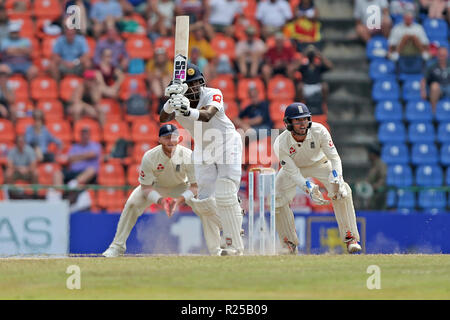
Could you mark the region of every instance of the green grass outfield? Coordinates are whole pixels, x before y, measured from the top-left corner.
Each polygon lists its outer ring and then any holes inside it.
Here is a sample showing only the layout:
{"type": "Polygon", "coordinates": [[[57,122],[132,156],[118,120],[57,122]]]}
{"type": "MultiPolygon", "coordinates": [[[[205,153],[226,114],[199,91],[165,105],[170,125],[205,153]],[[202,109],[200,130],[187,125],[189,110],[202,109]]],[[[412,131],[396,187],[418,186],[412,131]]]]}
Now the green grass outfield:
{"type": "Polygon", "coordinates": [[[450,255],[345,255],[270,256],[216,257],[202,256],[130,256],[110,259],[94,257],[43,258],[39,259],[29,258],[22,259],[8,258],[0,259],[0,299],[181,299],[218,299],[222,300],[241,299],[386,299],[450,299],[450,255]],[[69,265],[78,265],[81,271],[81,290],[70,290],[66,288],[66,280],[70,275],[65,272],[69,265]],[[371,275],[366,272],[369,265],[378,265],[381,271],[381,289],[369,290],[366,285],[367,280],[371,275]]]}

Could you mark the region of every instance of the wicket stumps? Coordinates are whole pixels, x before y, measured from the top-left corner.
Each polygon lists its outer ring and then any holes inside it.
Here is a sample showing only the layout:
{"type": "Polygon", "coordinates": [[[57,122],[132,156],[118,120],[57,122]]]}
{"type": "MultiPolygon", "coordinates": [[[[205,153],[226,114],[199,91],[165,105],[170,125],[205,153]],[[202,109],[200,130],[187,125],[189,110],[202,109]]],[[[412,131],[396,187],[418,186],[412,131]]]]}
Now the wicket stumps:
{"type": "Polygon", "coordinates": [[[266,243],[265,239],[266,234],[265,211],[265,202],[264,202],[266,190],[266,179],[270,179],[269,196],[270,194],[270,219],[269,223],[270,229],[270,237],[269,241],[270,245],[270,254],[276,254],[276,240],[275,217],[275,181],[276,171],[271,168],[252,168],[249,172],[248,192],[249,200],[248,230],[249,240],[249,253],[251,254],[255,253],[254,242],[255,237],[254,228],[254,185],[255,173],[259,172],[258,183],[259,216],[259,226],[260,254],[266,255],[266,243]]]}

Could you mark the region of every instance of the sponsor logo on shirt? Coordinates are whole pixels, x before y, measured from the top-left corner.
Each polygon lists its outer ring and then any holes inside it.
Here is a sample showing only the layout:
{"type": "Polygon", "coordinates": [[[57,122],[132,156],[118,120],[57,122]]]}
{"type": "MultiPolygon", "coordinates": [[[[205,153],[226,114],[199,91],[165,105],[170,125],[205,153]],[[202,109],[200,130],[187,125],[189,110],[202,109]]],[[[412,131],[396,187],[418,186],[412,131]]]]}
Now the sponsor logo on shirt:
{"type": "Polygon", "coordinates": [[[330,148],[334,147],[333,141],[331,140],[330,139],[328,144],[330,148]]]}
{"type": "Polygon", "coordinates": [[[164,166],[162,164],[158,164],[157,169],[159,171],[160,171],[164,170],[164,166]]]}
{"type": "Polygon", "coordinates": [[[140,177],[143,178],[145,177],[145,174],[143,170],[141,170],[140,173],[140,177]]]}
{"type": "Polygon", "coordinates": [[[289,153],[291,154],[289,155],[292,155],[296,153],[296,149],[294,147],[290,147],[289,153]]]}
{"type": "Polygon", "coordinates": [[[213,101],[215,101],[219,103],[220,103],[222,99],[221,95],[216,95],[218,94],[214,95],[213,96],[213,101]]]}

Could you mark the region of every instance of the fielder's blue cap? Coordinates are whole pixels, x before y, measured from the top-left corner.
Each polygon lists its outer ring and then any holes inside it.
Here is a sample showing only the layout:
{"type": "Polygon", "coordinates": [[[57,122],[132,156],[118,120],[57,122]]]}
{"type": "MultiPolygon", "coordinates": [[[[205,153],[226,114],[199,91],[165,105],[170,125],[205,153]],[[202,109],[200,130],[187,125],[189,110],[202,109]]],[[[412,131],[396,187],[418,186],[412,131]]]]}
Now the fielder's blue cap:
{"type": "Polygon", "coordinates": [[[170,135],[174,133],[178,134],[178,131],[176,126],[172,124],[168,124],[161,126],[161,127],[159,131],[159,137],[170,135]]]}

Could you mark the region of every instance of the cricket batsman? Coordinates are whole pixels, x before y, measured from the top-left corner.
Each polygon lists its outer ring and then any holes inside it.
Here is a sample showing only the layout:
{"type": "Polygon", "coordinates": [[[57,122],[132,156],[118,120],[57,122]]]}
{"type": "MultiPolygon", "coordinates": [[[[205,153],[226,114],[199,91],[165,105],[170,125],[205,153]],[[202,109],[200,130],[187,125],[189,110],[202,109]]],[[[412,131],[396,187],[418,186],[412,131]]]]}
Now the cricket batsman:
{"type": "Polygon", "coordinates": [[[316,204],[322,205],[329,203],[323,197],[317,185],[304,178],[311,177],[318,179],[326,188],[331,199],[341,238],[346,244],[348,253],[353,253],[361,251],[361,247],[358,243],[360,239],[357,228],[355,212],[352,197],[352,191],[347,183],[343,180],[342,165],[340,158],[329,132],[323,125],[311,121],[311,114],[306,104],[294,102],[285,109],[284,122],[287,130],[278,136],[274,143],[274,151],[280,161],[281,167],[276,179],[277,192],[276,199],[276,227],[283,247],[293,254],[297,254],[298,238],[296,233],[293,213],[289,206],[296,193],[297,185],[306,192],[316,204]]]}
{"type": "MultiPolygon", "coordinates": [[[[242,140],[234,125],[225,113],[223,102],[223,95],[219,89],[206,87],[205,78],[196,65],[188,63],[185,83],[171,83],[165,90],[165,95],[169,98],[160,113],[160,122],[164,123],[174,119],[190,133],[194,140],[193,159],[198,190],[198,199],[203,202],[203,208],[197,213],[204,215],[214,215],[216,211],[220,219],[226,244],[226,249],[222,251],[222,255],[243,255],[244,248],[241,231],[243,217],[238,195],[241,177],[242,145],[242,140]]],[[[193,210],[197,209],[194,203],[193,210]]]]}
{"type": "Polygon", "coordinates": [[[161,205],[170,218],[180,203],[186,202],[201,219],[207,246],[211,255],[221,255],[220,241],[221,243],[220,231],[221,226],[219,218],[214,211],[203,213],[205,206],[203,202],[196,199],[197,187],[191,156],[191,150],[179,144],[181,140],[177,127],[171,124],[162,125],[159,131],[159,145],[144,154],[141,164],[139,178],[140,186],[136,187],[128,199],[121,214],[114,239],[108,249],[102,255],[106,257],[116,257],[122,255],[126,250],[126,241],[139,216],[144,212],[145,208],[154,203],[161,205]],[[170,200],[166,198],[176,198],[170,200]]]}

